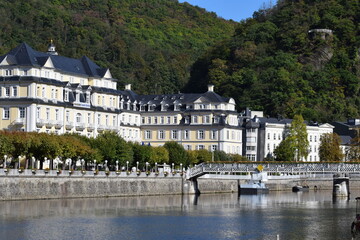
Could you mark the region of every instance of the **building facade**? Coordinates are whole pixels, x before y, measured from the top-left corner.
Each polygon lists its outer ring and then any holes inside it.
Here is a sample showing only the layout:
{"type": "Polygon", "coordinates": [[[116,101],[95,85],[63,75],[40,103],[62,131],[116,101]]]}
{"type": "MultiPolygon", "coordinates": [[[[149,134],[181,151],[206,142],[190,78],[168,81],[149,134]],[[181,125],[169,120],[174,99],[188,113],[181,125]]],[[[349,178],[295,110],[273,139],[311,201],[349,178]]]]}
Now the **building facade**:
{"type": "MultiPolygon", "coordinates": [[[[188,150],[196,150],[205,149],[211,151],[219,150],[227,153],[245,155],[250,161],[261,161],[265,158],[272,155],[274,150],[280,143],[286,134],[287,129],[291,123],[291,119],[284,119],[264,118],[262,112],[247,111],[244,115],[236,112],[234,99],[223,97],[215,93],[212,85],[208,85],[208,92],[196,94],[183,93],[156,95],[139,95],[131,90],[131,85],[126,85],[124,90],[117,90],[117,80],[113,78],[109,69],[102,68],[85,56],[80,59],[73,59],[58,55],[52,42],[46,53],[33,50],[27,43],[22,43],[8,53],[0,57],[0,112],[1,116],[0,129],[7,130],[46,132],[58,134],[75,133],[91,137],[95,137],[104,131],[109,130],[117,132],[125,140],[153,146],[160,146],[169,141],[176,141],[188,150]]],[[[318,152],[321,134],[332,131],[332,126],[328,124],[320,125],[307,125],[310,145],[308,161],[319,161],[318,152]]]]}

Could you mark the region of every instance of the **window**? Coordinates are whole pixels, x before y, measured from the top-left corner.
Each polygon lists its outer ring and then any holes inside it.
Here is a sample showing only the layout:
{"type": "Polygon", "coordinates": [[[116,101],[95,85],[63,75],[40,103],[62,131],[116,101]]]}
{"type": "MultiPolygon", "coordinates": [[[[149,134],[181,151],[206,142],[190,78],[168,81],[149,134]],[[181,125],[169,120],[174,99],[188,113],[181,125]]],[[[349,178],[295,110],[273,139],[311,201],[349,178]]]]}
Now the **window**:
{"type": "Polygon", "coordinates": [[[101,121],[101,114],[98,114],[97,117],[97,124],[100,125],[101,121]]]}
{"type": "Polygon", "coordinates": [[[267,139],[270,139],[270,133],[267,134],[267,139]]]}
{"type": "Polygon", "coordinates": [[[11,89],[13,89],[13,96],[16,97],[18,96],[18,90],[17,86],[15,86],[11,89]]]}
{"type": "Polygon", "coordinates": [[[270,150],[270,144],[268,142],[267,146],[267,150],[270,150]]]}
{"type": "Polygon", "coordinates": [[[10,69],[6,69],[5,72],[5,76],[12,76],[13,74],[12,70],[10,69]]]}
{"type": "Polygon", "coordinates": [[[211,123],[210,122],[210,116],[203,116],[203,122],[207,124],[211,123]]]}
{"type": "Polygon", "coordinates": [[[274,140],[276,140],[276,133],[274,133],[274,134],[273,137],[274,135],[274,140]]]}
{"type": "Polygon", "coordinates": [[[69,91],[66,90],[65,92],[64,101],[69,101],[69,91]]]}
{"type": "Polygon", "coordinates": [[[198,139],[204,139],[204,130],[198,130],[198,139]]]}
{"type": "Polygon", "coordinates": [[[58,97],[58,89],[56,89],[55,92],[55,99],[59,98],[58,97]]]}
{"type": "Polygon", "coordinates": [[[174,124],[177,124],[177,118],[178,117],[174,116],[173,121],[174,124]]]}
{"type": "Polygon", "coordinates": [[[178,137],[178,131],[176,130],[171,130],[171,138],[173,139],[177,139],[178,137]]]}
{"type": "Polygon", "coordinates": [[[154,124],[158,124],[158,118],[156,117],[154,117],[154,124]]]}
{"type": "Polygon", "coordinates": [[[46,108],[46,120],[49,120],[50,118],[50,108],[46,108]]]}
{"type": "Polygon", "coordinates": [[[55,109],[55,120],[58,121],[59,119],[59,109],[55,109]]]}
{"type": "Polygon", "coordinates": [[[247,129],[247,131],[248,133],[255,132],[255,128],[251,128],[247,129]]]}
{"type": "Polygon", "coordinates": [[[317,142],[317,136],[314,136],[314,142],[317,142]]]}
{"type": "Polygon", "coordinates": [[[206,149],[205,148],[205,146],[203,145],[197,145],[197,149],[200,150],[206,149]]]}
{"type": "Polygon", "coordinates": [[[184,130],[184,132],[183,136],[185,140],[188,139],[189,139],[189,135],[190,131],[188,130],[184,130]]]}
{"type": "Polygon", "coordinates": [[[217,151],[217,145],[211,145],[211,151],[217,151]]]}
{"type": "Polygon", "coordinates": [[[247,137],[246,140],[246,142],[251,142],[255,143],[256,142],[256,138],[254,137],[247,137]]]}
{"type": "Polygon", "coordinates": [[[198,123],[198,116],[193,116],[193,120],[192,123],[198,123]]]}
{"type": "Polygon", "coordinates": [[[171,117],[167,117],[167,124],[170,124],[171,122],[171,117]]]}
{"type": "Polygon", "coordinates": [[[42,87],[42,97],[45,98],[45,87],[42,87]]]}
{"type": "Polygon", "coordinates": [[[145,124],[145,117],[142,117],[142,124],[145,124]]]}
{"type": "Polygon", "coordinates": [[[161,117],[160,120],[160,124],[164,124],[164,117],[161,117]]]}
{"type": "Polygon", "coordinates": [[[3,119],[9,119],[10,113],[10,109],[6,107],[4,107],[3,110],[3,119]]]}
{"type": "Polygon", "coordinates": [[[55,89],[51,89],[51,99],[54,99],[55,97],[55,89]]]}
{"type": "Polygon", "coordinates": [[[40,107],[37,107],[37,110],[36,115],[39,120],[40,116],[41,111],[40,107]]]}
{"type": "Polygon", "coordinates": [[[219,123],[219,121],[220,117],[218,116],[214,116],[214,123],[219,123]]]}
{"type": "Polygon", "coordinates": [[[107,114],[105,117],[105,125],[108,126],[109,124],[109,117],[107,114]]]}
{"type": "Polygon", "coordinates": [[[140,105],[140,111],[145,111],[145,105],[140,105]]]}
{"type": "Polygon", "coordinates": [[[191,145],[184,145],[185,150],[191,150],[192,149],[191,145]]]}
{"type": "Polygon", "coordinates": [[[278,140],[281,140],[281,134],[278,134],[278,140]]]}
{"type": "Polygon", "coordinates": [[[145,137],[145,139],[151,139],[151,131],[150,130],[146,130],[144,131],[145,137]]]}
{"type": "Polygon", "coordinates": [[[216,139],[217,137],[217,130],[211,130],[211,139],[216,139]]]}
{"type": "Polygon", "coordinates": [[[26,117],[26,112],[25,107],[19,107],[19,118],[20,118],[22,119],[26,117]]]}
{"type": "Polygon", "coordinates": [[[151,124],[151,117],[148,117],[148,124],[151,124]]]}
{"type": "Polygon", "coordinates": [[[86,114],[88,115],[88,121],[86,122],[91,123],[91,113],[86,114]]]}
{"type": "Polygon", "coordinates": [[[5,87],[5,95],[6,97],[10,97],[10,87],[5,87]]]}
{"type": "Polygon", "coordinates": [[[164,139],[165,137],[165,135],[164,130],[159,130],[158,135],[158,139],[164,139]]]}
{"type": "MultiPolygon", "coordinates": [[[[256,147],[254,146],[246,146],[246,150],[249,151],[255,151],[256,147]]],[[[270,149],[269,145],[268,146],[270,149]]]]}
{"type": "Polygon", "coordinates": [[[70,112],[68,111],[66,111],[66,121],[69,122],[70,120],[70,112]]]}
{"type": "Polygon", "coordinates": [[[312,142],[312,135],[308,136],[310,137],[310,142],[312,142]]]}
{"type": "Polygon", "coordinates": [[[111,125],[116,126],[116,116],[113,116],[113,124],[111,125]]]}
{"type": "Polygon", "coordinates": [[[82,121],[82,117],[81,113],[77,113],[76,116],[76,121],[77,123],[81,123],[82,121]]]}

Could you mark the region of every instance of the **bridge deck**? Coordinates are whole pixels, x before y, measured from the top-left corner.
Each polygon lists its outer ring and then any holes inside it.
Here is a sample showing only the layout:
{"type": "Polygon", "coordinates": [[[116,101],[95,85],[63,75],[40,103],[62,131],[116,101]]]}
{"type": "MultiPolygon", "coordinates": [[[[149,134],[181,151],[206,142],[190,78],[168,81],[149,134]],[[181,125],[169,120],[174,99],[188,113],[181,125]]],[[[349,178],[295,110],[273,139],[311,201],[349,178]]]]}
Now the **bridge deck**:
{"type": "Polygon", "coordinates": [[[263,164],[260,162],[256,162],[252,163],[202,163],[194,167],[189,169],[187,176],[188,179],[193,178],[197,178],[206,174],[231,173],[235,174],[238,173],[246,173],[253,172],[257,167],[260,163],[263,167],[263,171],[270,173],[279,174],[293,174],[297,175],[313,173],[329,173],[333,174],[340,173],[360,173],[360,164],[356,163],[267,163],[263,164]]]}

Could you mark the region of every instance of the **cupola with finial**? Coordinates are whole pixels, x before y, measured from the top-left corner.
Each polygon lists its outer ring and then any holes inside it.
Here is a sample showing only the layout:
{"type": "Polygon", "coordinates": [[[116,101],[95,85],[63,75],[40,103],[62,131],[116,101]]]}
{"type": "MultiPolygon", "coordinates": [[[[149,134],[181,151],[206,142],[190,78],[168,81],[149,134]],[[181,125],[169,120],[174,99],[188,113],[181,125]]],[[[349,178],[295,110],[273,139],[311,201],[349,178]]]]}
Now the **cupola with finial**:
{"type": "Polygon", "coordinates": [[[55,44],[54,46],[53,41],[51,38],[50,43],[48,46],[48,50],[47,53],[53,55],[58,55],[58,53],[56,51],[55,44]]]}

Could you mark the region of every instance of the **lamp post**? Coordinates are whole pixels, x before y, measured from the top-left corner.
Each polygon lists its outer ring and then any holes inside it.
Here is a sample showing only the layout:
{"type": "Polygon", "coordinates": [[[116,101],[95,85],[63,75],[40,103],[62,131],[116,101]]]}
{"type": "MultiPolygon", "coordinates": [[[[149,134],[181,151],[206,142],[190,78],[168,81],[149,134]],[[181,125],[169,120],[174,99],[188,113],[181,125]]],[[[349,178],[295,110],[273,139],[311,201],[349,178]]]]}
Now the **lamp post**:
{"type": "Polygon", "coordinates": [[[4,169],[6,169],[7,159],[8,156],[6,155],[4,155],[4,169]]]}
{"type": "Polygon", "coordinates": [[[136,165],[137,163],[136,172],[138,171],[138,167],[139,163],[137,160],[136,165]]]}
{"type": "Polygon", "coordinates": [[[18,156],[18,169],[20,169],[20,166],[21,156],[18,156]]]}
{"type": "Polygon", "coordinates": [[[149,163],[147,161],[146,163],[146,173],[148,171],[148,167],[149,163]]]}
{"type": "Polygon", "coordinates": [[[36,160],[34,156],[30,159],[32,159],[32,169],[34,169],[34,165],[36,160]]]}
{"type": "Polygon", "coordinates": [[[155,162],[155,172],[157,172],[157,162],[155,162]]]}
{"type": "Polygon", "coordinates": [[[116,162],[116,171],[120,170],[119,169],[118,166],[119,161],[117,159],[116,162]]]}
{"type": "Polygon", "coordinates": [[[47,162],[47,157],[44,157],[44,163],[47,162]]]}
{"type": "Polygon", "coordinates": [[[174,163],[172,163],[172,167],[171,172],[174,172],[175,171],[174,167],[174,163]]]}
{"type": "Polygon", "coordinates": [[[105,160],[105,170],[106,172],[108,167],[107,166],[107,162],[109,161],[105,160]]]}
{"type": "Polygon", "coordinates": [[[81,159],[81,163],[82,171],[84,171],[84,161],[85,163],[84,159],[81,159]]]}
{"type": "Polygon", "coordinates": [[[180,168],[181,174],[183,172],[182,163],[180,163],[180,168]]]}
{"type": "Polygon", "coordinates": [[[128,167],[129,161],[126,161],[126,170],[128,173],[128,167]]]}
{"type": "Polygon", "coordinates": [[[94,158],[93,163],[93,168],[94,166],[93,170],[96,171],[97,170],[96,165],[96,160],[94,158]]]}

